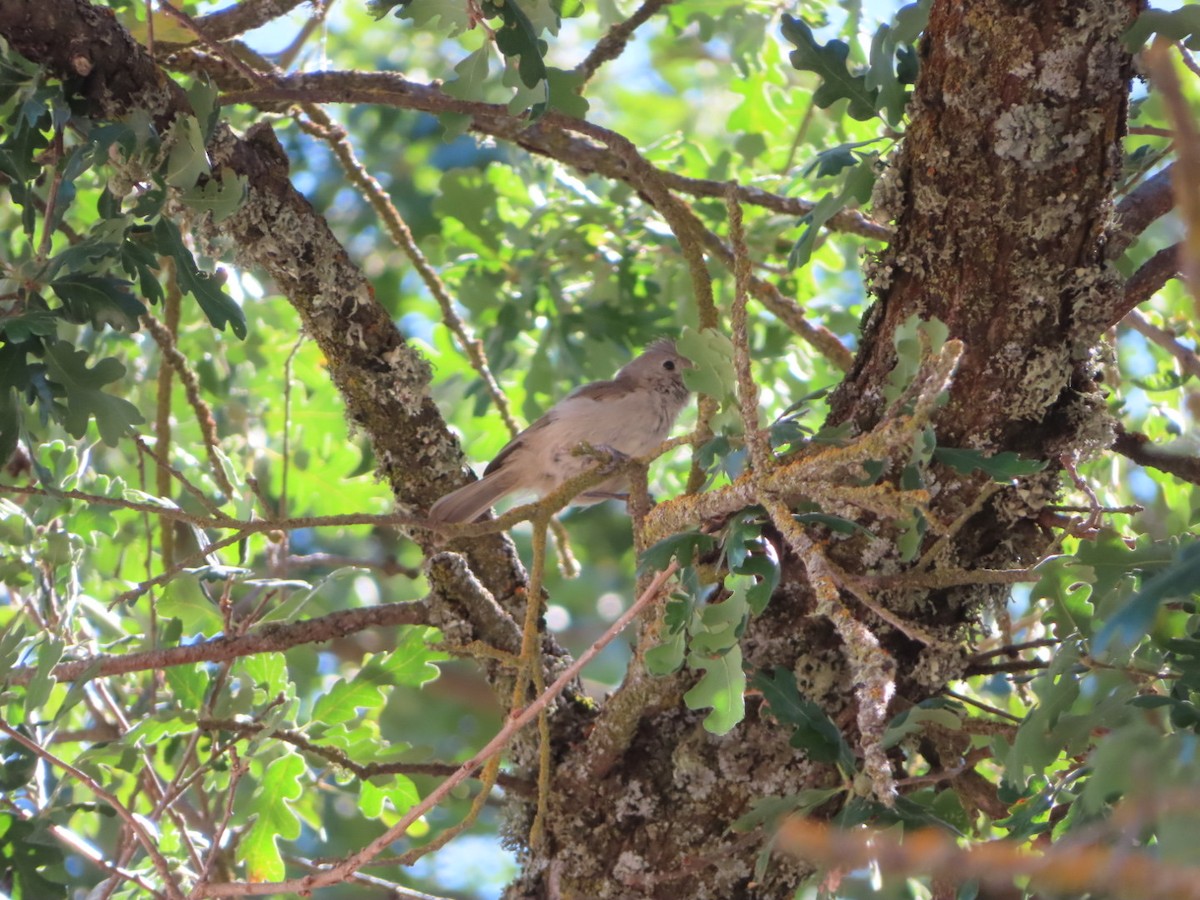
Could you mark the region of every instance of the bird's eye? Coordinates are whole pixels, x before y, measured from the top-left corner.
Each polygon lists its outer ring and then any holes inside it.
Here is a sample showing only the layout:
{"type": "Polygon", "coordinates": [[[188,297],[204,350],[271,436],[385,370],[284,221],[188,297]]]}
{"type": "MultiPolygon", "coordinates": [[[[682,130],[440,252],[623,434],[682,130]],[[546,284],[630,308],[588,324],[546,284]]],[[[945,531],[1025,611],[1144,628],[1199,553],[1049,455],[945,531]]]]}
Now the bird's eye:
{"type": "Polygon", "coordinates": [[[663,362],[663,366],[666,370],[670,371],[674,371],[676,367],[675,361],[671,360],[667,360],[663,362]]]}

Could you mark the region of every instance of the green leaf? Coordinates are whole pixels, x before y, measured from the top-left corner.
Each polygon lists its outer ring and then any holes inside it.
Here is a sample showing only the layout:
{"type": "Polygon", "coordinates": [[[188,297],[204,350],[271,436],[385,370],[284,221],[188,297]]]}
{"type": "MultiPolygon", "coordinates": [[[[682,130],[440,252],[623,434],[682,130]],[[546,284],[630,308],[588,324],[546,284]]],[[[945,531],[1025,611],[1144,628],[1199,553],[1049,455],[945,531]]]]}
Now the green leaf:
{"type": "Polygon", "coordinates": [[[713,536],[694,532],[687,532],[662,539],[642,552],[638,562],[638,575],[665,570],[673,558],[678,559],[680,566],[685,567],[692,565],[698,554],[710,551],[716,546],[716,540],[713,536]]]}
{"type": "Polygon", "coordinates": [[[220,108],[217,103],[218,91],[217,87],[204,73],[193,80],[186,90],[190,106],[201,128],[202,140],[206,143],[212,136],[216,125],[219,119],[220,108]]]}
{"type": "Polygon", "coordinates": [[[684,695],[684,700],[689,709],[695,710],[711,708],[703,723],[706,730],[713,734],[722,735],[727,733],[743,719],[745,714],[744,695],[746,679],[742,666],[742,655],[740,646],[735,643],[729,651],[716,658],[703,657],[693,653],[689,655],[688,660],[690,668],[704,670],[705,675],[684,695]]]}
{"type": "Polygon", "coordinates": [[[467,4],[440,0],[399,0],[368,0],[368,11],[379,19],[394,7],[400,7],[395,14],[397,18],[410,20],[416,25],[422,27],[435,28],[449,37],[453,37],[473,27],[471,14],[467,4]]]}
{"type": "Polygon", "coordinates": [[[163,290],[158,280],[159,258],[148,246],[152,236],[149,228],[133,228],[128,231],[120,249],[120,261],[122,269],[130,276],[137,277],[141,294],[153,305],[163,298],[163,290]]]}
{"type": "Polygon", "coordinates": [[[690,648],[692,653],[708,656],[723,654],[736,645],[745,625],[749,612],[746,596],[746,586],[744,582],[729,596],[719,603],[711,603],[703,607],[692,623],[690,648]]]}
{"type": "Polygon", "coordinates": [[[746,591],[746,598],[751,614],[757,616],[763,613],[780,582],[781,574],[778,557],[774,547],[770,542],[763,541],[764,552],[750,557],[737,570],[738,574],[749,576],[753,579],[746,591]]]}
{"type": "Polygon", "coordinates": [[[790,742],[792,746],[805,750],[810,758],[821,763],[837,763],[845,774],[854,772],[856,765],[854,754],[836,726],[819,706],[800,694],[793,671],[780,667],[770,675],[762,671],[758,672],[751,682],[751,687],[759,690],[772,715],[783,724],[796,727],[790,742]]]}
{"type": "Polygon", "coordinates": [[[11,814],[0,814],[0,869],[12,879],[8,894],[15,900],[57,900],[68,897],[67,888],[60,882],[49,880],[51,876],[67,880],[64,855],[57,841],[46,829],[50,823],[43,818],[25,822],[11,814]]]}
{"type": "Polygon", "coordinates": [[[168,219],[161,217],[152,229],[159,251],[174,258],[177,268],[177,278],[181,288],[194,296],[212,325],[223,331],[227,323],[237,337],[244,339],[248,333],[243,310],[222,288],[220,280],[213,274],[202,272],[198,267],[192,254],[183,243],[181,234],[177,226],[168,219]]]}
{"type": "Polygon", "coordinates": [[[177,665],[166,668],[164,674],[176,702],[182,709],[200,709],[207,694],[210,680],[208,672],[198,664],[177,665]]]}
{"type": "Polygon", "coordinates": [[[47,637],[39,644],[36,665],[31,679],[26,689],[24,708],[26,721],[32,721],[38,719],[38,712],[47,701],[57,681],[52,674],[54,668],[61,659],[65,643],[57,637],[47,637]]]}
{"type": "Polygon", "coordinates": [[[63,302],[70,321],[78,323],[90,323],[98,328],[108,325],[119,331],[137,331],[139,318],[147,309],[129,290],[131,282],[112,276],[77,272],[62,276],[50,282],[50,286],[63,302]]]}
{"type": "Polygon", "coordinates": [[[1194,51],[1200,50],[1200,8],[1194,4],[1184,4],[1180,9],[1169,11],[1151,8],[1142,11],[1133,24],[1123,36],[1123,40],[1129,52],[1135,52],[1143,46],[1153,34],[1160,34],[1174,41],[1183,41],[1187,48],[1194,51]]]}
{"type": "Polygon", "coordinates": [[[361,717],[363,710],[372,711],[381,707],[385,698],[380,685],[360,671],[353,679],[338,679],[333,686],[322,693],[318,698],[312,713],[312,722],[333,726],[361,717]]]}
{"type": "Polygon", "coordinates": [[[108,446],[116,446],[130,428],[144,421],[139,411],[128,401],[103,392],[101,386],[119,380],[125,373],[125,367],[115,358],[102,359],[94,368],[87,368],[87,354],[64,341],[55,341],[45,347],[45,359],[50,379],[65,391],[66,408],[61,417],[64,427],[74,438],[81,438],[85,435],[89,418],[94,417],[102,438],[108,446]]]}
{"type": "Polygon", "coordinates": [[[193,187],[201,176],[212,174],[205,146],[205,142],[200,123],[195,116],[176,117],[172,126],[173,140],[163,176],[166,183],[172,187],[187,188],[193,187]]]}
{"type": "Polygon", "coordinates": [[[853,201],[863,203],[869,199],[876,177],[874,166],[876,154],[867,154],[853,166],[845,170],[841,189],[835,193],[831,192],[822,197],[811,211],[799,220],[804,229],[789,254],[788,268],[798,268],[808,264],[817,238],[825,224],[853,201]]]}
{"type": "Polygon", "coordinates": [[[18,344],[26,342],[32,338],[49,336],[56,333],[60,320],[59,315],[53,311],[41,309],[32,309],[22,314],[0,320],[0,332],[10,344],[18,344]]]}
{"type": "MultiPolygon", "coordinates": [[[[580,73],[549,67],[545,70],[548,89],[547,107],[574,118],[584,119],[591,106],[581,93],[585,77],[580,73]]],[[[534,118],[539,117],[544,110],[535,105],[533,109],[534,118]]]]}
{"type": "Polygon", "coordinates": [[[844,793],[844,787],[806,789],[784,797],[766,797],[755,799],[752,803],[751,811],[736,820],[730,827],[733,832],[743,833],[751,831],[763,825],[769,832],[775,830],[784,817],[795,815],[805,815],[834,797],[844,793]]]}
{"type": "Polygon", "coordinates": [[[12,619],[0,635],[0,672],[7,672],[17,665],[21,650],[21,646],[26,636],[25,624],[19,619],[12,619]]]}
{"type": "MultiPolygon", "coordinates": [[[[15,791],[29,783],[36,771],[39,757],[15,739],[8,738],[0,742],[0,791],[15,791]]],[[[17,730],[29,738],[28,733],[24,726],[18,726],[17,730]]]]}
{"type": "Polygon", "coordinates": [[[480,100],[484,95],[483,87],[489,75],[489,65],[491,50],[490,45],[484,44],[483,46],[469,54],[454,67],[457,77],[443,86],[443,90],[450,96],[465,100],[480,100]]]}
{"type": "Polygon", "coordinates": [[[430,646],[428,642],[430,630],[423,627],[403,629],[395,648],[387,653],[372,655],[364,665],[363,672],[384,684],[394,686],[420,687],[438,678],[442,672],[433,662],[450,659],[447,654],[430,646]]]}
{"type": "Polygon", "coordinates": [[[893,335],[893,343],[896,350],[896,363],[889,375],[888,383],[884,388],[885,399],[890,404],[894,403],[905,391],[919,371],[927,343],[931,352],[936,353],[940,351],[948,335],[948,327],[938,319],[924,320],[914,313],[898,326],[893,335]]]}
{"type": "Polygon", "coordinates": [[[1118,613],[1110,618],[1093,641],[1093,654],[1102,659],[1133,646],[1147,634],[1163,603],[1169,599],[1190,597],[1200,593],[1200,540],[1195,540],[1180,549],[1171,565],[1144,583],[1139,591],[1125,603],[1118,613]]]}
{"type": "Polygon", "coordinates": [[[729,337],[715,329],[707,328],[699,331],[685,326],[676,344],[679,353],[692,362],[694,367],[683,371],[684,383],[692,390],[709,395],[723,402],[736,397],[736,373],[733,361],[734,347],[729,337]]]}
{"type": "Polygon", "coordinates": [[[939,447],[933,451],[933,458],[943,463],[961,474],[967,474],[976,470],[982,471],[998,483],[1007,483],[1017,478],[1044,470],[1049,463],[1044,460],[1033,460],[1025,459],[1010,451],[987,455],[983,451],[957,448],[939,447]]]}
{"type": "Polygon", "coordinates": [[[864,75],[851,75],[846,64],[850,48],[844,41],[832,40],[823,46],[817,42],[810,27],[800,19],[784,14],[782,30],[784,37],[796,47],[788,56],[796,70],[814,72],[821,80],[821,84],[813,94],[812,101],[823,110],[842,98],[848,100],[847,113],[854,119],[865,121],[875,116],[878,91],[869,89],[864,75]]]}
{"type": "Polygon", "coordinates": [[[647,650],[644,657],[647,669],[652,675],[660,676],[670,674],[679,670],[683,664],[686,654],[686,632],[681,629],[671,633],[658,645],[647,650]]]}
{"type": "Polygon", "coordinates": [[[371,780],[362,782],[358,793],[358,806],[364,815],[372,819],[378,819],[386,814],[385,803],[390,805],[392,814],[401,815],[406,812],[421,799],[413,782],[406,776],[397,774],[389,777],[392,783],[385,785],[380,785],[371,780]]]}
{"type": "Polygon", "coordinates": [[[102,661],[94,658],[77,677],[71,682],[65,697],[54,714],[54,723],[61,723],[65,715],[75,706],[85,698],[88,682],[96,676],[100,669],[102,661]]]}
{"type": "Polygon", "coordinates": [[[534,26],[517,0],[482,0],[480,7],[486,17],[492,18],[498,16],[503,20],[501,26],[495,30],[496,45],[506,57],[519,58],[518,69],[522,82],[528,87],[534,87],[546,78],[547,71],[543,57],[546,49],[545,42],[539,40],[534,26]]]}
{"type": "Polygon", "coordinates": [[[858,157],[851,151],[852,144],[842,144],[819,152],[812,162],[805,170],[804,174],[809,175],[815,168],[817,177],[831,177],[836,175],[844,169],[858,164],[858,157]]]}
{"type": "Polygon", "coordinates": [[[239,209],[247,195],[248,183],[246,176],[236,173],[231,167],[223,167],[220,172],[220,177],[210,177],[181,191],[180,198],[185,205],[192,209],[211,214],[213,221],[219,223],[226,219],[239,209]]]}
{"type": "Polygon", "coordinates": [[[886,749],[895,746],[908,735],[921,731],[927,722],[951,731],[960,731],[962,727],[962,717],[949,701],[939,698],[934,698],[902,712],[889,723],[880,743],[886,749]]]}
{"type": "Polygon", "coordinates": [[[302,759],[294,753],[289,753],[269,763],[262,781],[248,804],[255,813],[254,820],[243,836],[237,848],[238,859],[246,865],[248,880],[257,882],[277,881],[283,878],[285,870],[282,858],[276,843],[277,839],[294,840],[301,834],[301,822],[291,807],[303,794],[301,780],[306,768],[302,759]]]}
{"type": "Polygon", "coordinates": [[[812,210],[800,220],[804,229],[789,253],[788,267],[793,269],[802,267],[808,263],[815,245],[816,239],[825,223],[846,206],[840,194],[828,193],[820,199],[812,210]]]}

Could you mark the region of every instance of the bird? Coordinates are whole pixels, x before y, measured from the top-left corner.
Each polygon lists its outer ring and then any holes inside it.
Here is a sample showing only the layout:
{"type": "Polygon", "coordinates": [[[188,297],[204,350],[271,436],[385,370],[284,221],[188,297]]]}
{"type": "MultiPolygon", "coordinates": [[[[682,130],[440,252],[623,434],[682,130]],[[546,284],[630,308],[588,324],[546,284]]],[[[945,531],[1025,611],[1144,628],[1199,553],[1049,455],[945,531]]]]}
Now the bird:
{"type": "MultiPolygon", "coordinates": [[[[664,441],[691,395],[682,373],[693,364],[678,352],[672,340],[655,341],[608,380],[592,382],[575,389],[514,438],[499,453],[486,468],[481,479],[441,497],[429,510],[429,520],[444,524],[475,521],[498,500],[512,493],[532,493],[541,498],[593,465],[596,459],[575,452],[583,442],[609,454],[615,459],[644,456],[664,441]]],[[[628,477],[616,475],[575,497],[572,502],[582,506],[622,497],[628,477]]]]}

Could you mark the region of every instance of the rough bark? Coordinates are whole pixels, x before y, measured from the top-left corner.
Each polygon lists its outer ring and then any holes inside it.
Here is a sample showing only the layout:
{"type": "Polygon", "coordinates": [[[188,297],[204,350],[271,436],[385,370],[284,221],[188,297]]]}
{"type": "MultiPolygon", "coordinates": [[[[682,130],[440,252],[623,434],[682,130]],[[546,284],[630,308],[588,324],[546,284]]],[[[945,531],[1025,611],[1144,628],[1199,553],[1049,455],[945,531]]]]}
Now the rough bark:
{"type": "MultiPolygon", "coordinates": [[[[939,445],[1014,451],[1052,463],[1043,474],[993,499],[971,518],[938,565],[1007,567],[1035,560],[1050,540],[1034,519],[1056,490],[1062,455],[1087,454],[1112,442],[1091,360],[1092,350],[1123,290],[1104,254],[1125,118],[1130,62],[1119,39],[1139,9],[1136,0],[1014,3],[1005,0],[934,2],[903,149],[884,178],[877,198],[896,218],[896,239],[873,266],[877,301],[866,319],[863,344],[853,370],[834,397],[831,422],[851,421],[865,432],[885,410],[882,389],[895,362],[892,334],[910,315],[942,319],[967,350],[937,429],[939,445]]],[[[797,872],[775,865],[759,885],[750,883],[757,846],[726,831],[756,797],[837,783],[836,773],[792,751],[783,732],[761,720],[752,705],[745,722],[724,739],[707,736],[677,700],[687,684],[647,682],[635,674],[609,705],[620,704],[623,690],[651,700],[648,705],[628,704],[631,721],[610,731],[630,738],[617,757],[582,748],[566,755],[555,794],[549,841],[508,896],[669,897],[784,897],[797,872]],[[600,777],[589,777],[588,762],[603,759],[600,777]]],[[[785,561],[784,584],[742,643],[750,669],[784,666],[795,671],[799,685],[852,734],[857,700],[831,625],[811,615],[814,604],[801,565],[785,561]]],[[[867,614],[865,619],[897,662],[897,710],[933,694],[963,670],[956,649],[964,624],[1001,589],[981,586],[936,592],[892,591],[874,598],[944,639],[942,646],[922,648],[867,614]]],[[[947,524],[969,508],[986,482],[933,467],[934,515],[947,524]]],[[[893,551],[860,540],[835,547],[835,555],[850,572],[890,572],[900,567],[893,551]]],[[[592,737],[607,733],[604,712],[592,737]]]]}

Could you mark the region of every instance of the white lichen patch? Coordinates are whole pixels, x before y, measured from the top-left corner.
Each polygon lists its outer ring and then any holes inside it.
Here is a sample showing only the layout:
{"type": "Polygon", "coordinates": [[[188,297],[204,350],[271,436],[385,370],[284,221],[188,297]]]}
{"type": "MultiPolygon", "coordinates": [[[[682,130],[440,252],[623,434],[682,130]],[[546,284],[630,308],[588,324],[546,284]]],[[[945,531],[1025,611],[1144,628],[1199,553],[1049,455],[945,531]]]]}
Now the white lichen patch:
{"type": "Polygon", "coordinates": [[[1016,389],[1009,398],[1011,418],[1040,420],[1046,410],[1056,401],[1070,377],[1069,352],[1059,345],[1042,348],[1027,358],[1024,371],[1016,389]]]}
{"type": "Polygon", "coordinates": [[[1036,170],[1078,159],[1092,142],[1093,132],[1087,128],[1070,128],[1057,112],[1040,103],[1015,105],[1001,112],[993,125],[994,151],[999,158],[1011,160],[1036,170]]]}
{"type": "Polygon", "coordinates": [[[625,850],[619,856],[613,870],[613,877],[619,881],[630,881],[648,869],[647,863],[644,858],[630,850],[625,850]]]}
{"type": "Polygon", "coordinates": [[[655,797],[646,793],[643,784],[639,781],[635,780],[628,783],[624,792],[617,800],[614,812],[617,821],[632,818],[648,819],[653,817],[657,806],[657,801],[655,797]]]}
{"type": "Polygon", "coordinates": [[[1081,80],[1077,71],[1079,53],[1074,47],[1057,47],[1046,50],[1040,57],[1041,70],[1036,81],[1037,87],[1050,94],[1065,98],[1073,98],[1078,96],[1081,85],[1081,80]]]}

